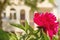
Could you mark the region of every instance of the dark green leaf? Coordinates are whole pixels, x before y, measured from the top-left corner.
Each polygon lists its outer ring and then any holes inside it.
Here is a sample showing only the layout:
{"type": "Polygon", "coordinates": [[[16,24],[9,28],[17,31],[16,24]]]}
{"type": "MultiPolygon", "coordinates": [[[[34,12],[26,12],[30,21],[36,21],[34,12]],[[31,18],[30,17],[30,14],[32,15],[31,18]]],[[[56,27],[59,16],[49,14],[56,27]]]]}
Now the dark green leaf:
{"type": "Polygon", "coordinates": [[[0,30],[0,40],[9,40],[9,36],[10,34],[6,32],[4,32],[1,28],[0,30]]]}
{"type": "Polygon", "coordinates": [[[43,31],[44,38],[45,40],[49,40],[49,36],[47,36],[43,31]]]}
{"type": "Polygon", "coordinates": [[[12,33],[11,32],[9,37],[11,38],[8,40],[18,40],[17,36],[15,35],[17,34],[12,33]]]}
{"type": "Polygon", "coordinates": [[[27,31],[29,29],[29,25],[27,21],[25,21],[25,30],[27,31]]]}

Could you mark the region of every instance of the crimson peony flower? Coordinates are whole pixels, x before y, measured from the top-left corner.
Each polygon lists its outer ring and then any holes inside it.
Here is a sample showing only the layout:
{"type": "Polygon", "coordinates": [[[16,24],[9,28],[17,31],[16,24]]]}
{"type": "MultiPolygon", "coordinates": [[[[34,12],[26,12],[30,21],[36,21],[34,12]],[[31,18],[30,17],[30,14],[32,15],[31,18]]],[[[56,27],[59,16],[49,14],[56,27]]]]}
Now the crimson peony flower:
{"type": "Polygon", "coordinates": [[[42,27],[47,34],[47,31],[50,37],[50,40],[52,40],[53,35],[57,35],[56,34],[58,31],[58,25],[59,23],[55,20],[57,20],[54,14],[53,16],[53,13],[49,13],[48,12],[44,13],[40,14],[42,13],[35,13],[34,17],[34,21],[38,26],[40,29],[42,27]]]}

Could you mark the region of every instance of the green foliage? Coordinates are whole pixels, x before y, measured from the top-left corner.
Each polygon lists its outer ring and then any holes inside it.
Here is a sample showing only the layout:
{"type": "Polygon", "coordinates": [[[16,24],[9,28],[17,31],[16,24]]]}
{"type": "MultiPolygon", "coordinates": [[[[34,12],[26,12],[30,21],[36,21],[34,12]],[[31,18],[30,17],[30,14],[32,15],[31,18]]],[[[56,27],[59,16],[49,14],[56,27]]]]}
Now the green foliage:
{"type": "Polygon", "coordinates": [[[21,39],[26,40],[49,40],[49,37],[42,31],[44,30],[37,29],[39,30],[35,30],[27,23],[29,22],[25,21],[25,27],[18,24],[10,24],[24,30],[26,33],[27,34],[21,35],[20,36],[20,40],[23,40],[21,39]],[[23,27],[23,28],[22,29],[22,27],[23,27]]]}
{"type": "Polygon", "coordinates": [[[4,32],[4,31],[0,29],[0,40],[9,40],[9,36],[10,34],[6,32],[4,32]]]}
{"type": "Polygon", "coordinates": [[[60,27],[58,30],[58,34],[60,37],[60,27]]]}
{"type": "Polygon", "coordinates": [[[46,0],[39,0],[41,3],[45,1],[46,0]]]}
{"type": "Polygon", "coordinates": [[[56,6],[55,0],[49,0],[49,1],[53,6],[57,7],[57,4],[56,6]]]}
{"type": "Polygon", "coordinates": [[[9,2],[9,0],[4,0],[4,2],[1,2],[0,0],[0,12],[2,12],[8,4],[9,2]]]}
{"type": "Polygon", "coordinates": [[[54,38],[51,40],[58,40],[58,36],[56,35],[52,37],[54,38]]]}
{"type": "Polygon", "coordinates": [[[11,33],[10,32],[9,39],[10,40],[18,40],[17,36],[15,35],[17,34],[11,33]]]}
{"type": "Polygon", "coordinates": [[[19,28],[25,30],[24,26],[19,24],[14,24],[10,23],[11,25],[19,28]]]}
{"type": "MultiPolygon", "coordinates": [[[[43,29],[41,28],[37,30],[35,30],[29,25],[27,21],[25,21],[25,28],[23,25],[15,24],[11,24],[11,25],[19,28],[25,31],[26,33],[23,35],[20,34],[19,39],[18,38],[16,34],[14,33],[9,32],[9,33],[4,31],[0,29],[0,40],[50,40],[49,36],[48,35],[44,33],[43,29]]],[[[53,40],[58,40],[57,36],[55,36],[54,35],[53,40]]]]}
{"type": "Polygon", "coordinates": [[[31,7],[31,9],[33,12],[38,9],[37,6],[37,1],[39,0],[25,0],[25,3],[26,5],[31,7]]]}
{"type": "Polygon", "coordinates": [[[0,30],[0,40],[18,40],[15,34],[6,32],[1,29],[0,30]]]}
{"type": "Polygon", "coordinates": [[[50,3],[54,3],[54,0],[49,0],[50,3]]]}
{"type": "Polygon", "coordinates": [[[49,40],[49,36],[46,35],[43,31],[43,29],[40,30],[41,36],[41,40],[49,40]]]}
{"type": "Polygon", "coordinates": [[[18,24],[12,24],[11,22],[11,25],[19,28],[24,30],[26,32],[29,30],[31,33],[33,30],[32,26],[31,28],[30,25],[29,26],[26,20],[25,22],[25,27],[21,24],[22,25],[18,24]]]}

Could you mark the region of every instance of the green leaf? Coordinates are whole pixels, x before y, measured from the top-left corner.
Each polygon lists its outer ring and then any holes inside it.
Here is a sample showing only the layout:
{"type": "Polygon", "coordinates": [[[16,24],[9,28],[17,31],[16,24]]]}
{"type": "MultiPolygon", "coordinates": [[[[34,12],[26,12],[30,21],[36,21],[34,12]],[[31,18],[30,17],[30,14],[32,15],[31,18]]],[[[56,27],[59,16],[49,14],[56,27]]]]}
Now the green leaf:
{"type": "Polygon", "coordinates": [[[9,40],[18,40],[17,36],[15,35],[17,34],[11,33],[10,34],[9,38],[10,36],[9,40]]]}
{"type": "Polygon", "coordinates": [[[47,36],[43,31],[44,38],[45,40],[49,40],[49,36],[47,36]]]}
{"type": "Polygon", "coordinates": [[[29,25],[29,30],[32,35],[34,30],[31,26],[30,27],[29,25]]]}
{"type": "Polygon", "coordinates": [[[1,29],[0,30],[0,40],[18,40],[15,34],[14,33],[10,33],[6,32],[1,29]]]}
{"type": "Polygon", "coordinates": [[[43,31],[43,28],[40,33],[41,33],[40,36],[41,36],[41,40],[51,40],[48,38],[50,37],[46,35],[43,31]]]}
{"type": "Polygon", "coordinates": [[[25,32],[25,27],[22,25],[18,24],[14,24],[10,23],[11,25],[19,28],[24,30],[25,32]]]}
{"type": "Polygon", "coordinates": [[[29,33],[27,32],[33,33],[34,30],[33,29],[28,23],[29,22],[25,21],[25,29],[27,33],[29,33]]]}
{"type": "Polygon", "coordinates": [[[60,37],[60,28],[58,28],[58,34],[60,37]]]}
{"type": "Polygon", "coordinates": [[[1,29],[0,30],[0,40],[9,40],[9,36],[10,34],[6,32],[1,29]]]}
{"type": "Polygon", "coordinates": [[[29,25],[27,21],[25,21],[25,30],[27,31],[29,29],[29,25]]]}
{"type": "Polygon", "coordinates": [[[54,36],[53,36],[52,40],[58,40],[58,36],[56,35],[54,36]]]}

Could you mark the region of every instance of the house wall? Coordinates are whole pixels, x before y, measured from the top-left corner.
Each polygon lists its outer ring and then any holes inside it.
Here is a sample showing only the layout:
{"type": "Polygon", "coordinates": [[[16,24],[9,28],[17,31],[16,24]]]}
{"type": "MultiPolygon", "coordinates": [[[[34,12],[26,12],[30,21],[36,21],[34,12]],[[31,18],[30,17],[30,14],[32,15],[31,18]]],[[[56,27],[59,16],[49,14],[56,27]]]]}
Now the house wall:
{"type": "MultiPolygon", "coordinates": [[[[2,12],[2,20],[3,24],[2,23],[3,29],[5,26],[8,30],[9,25],[8,26],[9,21],[11,23],[15,23],[20,24],[21,22],[21,15],[20,17],[21,13],[21,10],[24,10],[25,12],[25,20],[22,21],[28,20],[27,21],[29,25],[29,17],[30,11],[30,7],[23,5],[19,5],[17,6],[13,5],[11,6],[7,6],[5,11],[2,12]],[[14,19],[14,13],[16,13],[16,19],[14,19]],[[11,12],[12,19],[9,19],[10,15],[11,12]],[[4,13],[6,13],[6,17],[3,17],[4,15],[4,13]],[[6,27],[7,25],[8,27],[6,27]],[[14,10],[11,10],[12,9],[14,10]]],[[[22,17],[23,17],[23,16],[22,15],[22,17]]],[[[24,21],[24,23],[25,23],[25,22],[24,21]]]]}

